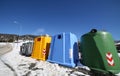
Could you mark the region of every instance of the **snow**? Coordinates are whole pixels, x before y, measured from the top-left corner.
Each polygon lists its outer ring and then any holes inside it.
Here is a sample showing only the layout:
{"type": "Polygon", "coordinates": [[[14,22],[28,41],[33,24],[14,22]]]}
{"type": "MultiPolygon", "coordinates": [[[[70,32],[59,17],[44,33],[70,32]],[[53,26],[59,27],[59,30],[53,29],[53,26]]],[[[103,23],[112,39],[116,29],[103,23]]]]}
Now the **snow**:
{"type": "MultiPolygon", "coordinates": [[[[9,43],[11,44],[13,48],[12,51],[2,56],[1,55],[1,60],[5,62],[3,63],[0,61],[0,66],[1,64],[0,68],[3,68],[1,69],[0,70],[0,76],[7,76],[9,73],[9,76],[16,76],[14,75],[21,76],[76,76],[80,75],[85,76],[91,76],[89,75],[88,75],[82,72],[77,71],[73,71],[73,69],[67,67],[61,66],[57,64],[53,63],[50,63],[46,61],[42,61],[34,59],[30,57],[27,57],[20,55],[20,46],[21,46],[23,42],[18,42],[20,43],[9,43]],[[10,69],[8,68],[6,68],[8,67],[3,64],[5,63],[9,65],[12,68],[10,69]],[[10,70],[12,69],[13,69],[14,70],[10,70]]],[[[88,67],[84,66],[83,66],[79,68],[84,68],[90,70],[88,67]]],[[[4,45],[7,43],[0,43],[0,45],[4,45]]],[[[118,54],[119,56],[120,58],[120,53],[118,54]]],[[[118,76],[120,75],[119,73],[118,76]]],[[[27,40],[26,42],[28,42],[27,40]]],[[[76,68],[78,68],[77,66],[76,68]]]]}
{"type": "Polygon", "coordinates": [[[114,44],[116,45],[119,45],[120,43],[120,42],[118,43],[114,44]]]}
{"type": "Polygon", "coordinates": [[[0,46],[3,45],[7,44],[5,43],[0,43],[0,46]]]}
{"type": "Polygon", "coordinates": [[[26,57],[19,54],[20,49],[20,45],[21,46],[23,42],[19,42],[21,43],[11,43],[11,44],[13,48],[13,49],[12,51],[2,56],[1,58],[4,62],[5,63],[12,67],[12,70],[13,68],[16,75],[17,73],[17,76],[76,76],[81,75],[90,76],[88,75],[78,71],[75,71],[71,73],[72,69],[67,67],[61,66],[57,64],[53,63],[50,63],[46,61],[42,61],[34,59],[30,57],[26,57]]]}
{"type": "Polygon", "coordinates": [[[119,58],[120,57],[120,53],[118,53],[119,58]]]}
{"type": "Polygon", "coordinates": [[[15,74],[10,70],[12,69],[10,69],[5,65],[4,64],[0,59],[0,76],[9,76],[7,75],[12,76],[15,74]]]}

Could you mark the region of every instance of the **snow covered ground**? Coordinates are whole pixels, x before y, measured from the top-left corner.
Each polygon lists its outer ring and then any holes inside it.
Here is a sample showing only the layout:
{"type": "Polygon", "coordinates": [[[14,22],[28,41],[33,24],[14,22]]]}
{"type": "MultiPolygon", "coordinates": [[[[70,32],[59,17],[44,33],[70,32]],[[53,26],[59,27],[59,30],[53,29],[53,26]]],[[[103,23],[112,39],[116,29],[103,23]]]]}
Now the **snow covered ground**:
{"type": "Polygon", "coordinates": [[[9,76],[7,75],[12,76],[14,75],[14,72],[10,71],[12,70],[10,69],[5,65],[4,64],[0,59],[0,76],[9,76]]]}
{"type": "MultiPolygon", "coordinates": [[[[23,42],[19,42],[21,43],[9,43],[11,44],[13,48],[12,51],[2,56],[1,57],[0,66],[1,70],[0,68],[0,76],[7,76],[9,73],[9,76],[79,76],[77,75],[82,76],[91,76],[86,73],[78,71],[73,71],[73,69],[67,67],[59,66],[59,65],[54,63],[50,63],[46,61],[40,61],[39,59],[39,61],[30,57],[26,57],[19,54],[20,50],[20,46],[21,46],[23,42]],[[9,65],[9,68],[6,66],[7,65],[9,65]],[[2,62],[3,60],[4,62],[4,63],[2,62]],[[6,65],[4,65],[5,62],[6,65]]],[[[7,43],[0,43],[0,45],[4,45],[7,43]]],[[[120,52],[119,55],[120,57],[120,52]]]]}
{"type": "MultiPolygon", "coordinates": [[[[21,44],[22,46],[22,41],[21,43],[11,43],[11,44],[13,48],[14,49],[10,52],[6,54],[1,57],[2,61],[7,64],[11,67],[12,71],[14,71],[14,74],[11,74],[11,76],[13,75],[20,76],[76,76],[80,75],[85,76],[91,76],[89,75],[88,75],[82,72],[77,71],[73,71],[73,69],[67,67],[59,66],[58,64],[50,63],[46,61],[39,61],[34,59],[30,57],[26,57],[19,54],[20,48],[21,44]]],[[[1,76],[7,76],[3,74],[4,75],[0,75],[1,76]]]]}

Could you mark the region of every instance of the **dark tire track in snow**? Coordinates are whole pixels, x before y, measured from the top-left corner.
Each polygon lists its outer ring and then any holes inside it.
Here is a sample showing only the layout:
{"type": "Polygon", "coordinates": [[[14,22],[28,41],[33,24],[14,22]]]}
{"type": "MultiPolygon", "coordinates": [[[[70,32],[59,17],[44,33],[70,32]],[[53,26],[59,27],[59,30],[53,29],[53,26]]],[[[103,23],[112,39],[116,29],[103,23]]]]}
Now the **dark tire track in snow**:
{"type": "Polygon", "coordinates": [[[6,63],[1,59],[2,62],[14,73],[14,76],[17,76],[17,74],[15,70],[12,68],[14,67],[12,67],[8,64],[6,63]]]}
{"type": "MultiPolygon", "coordinates": [[[[5,44],[7,45],[0,46],[0,56],[1,56],[11,51],[13,50],[11,49],[13,49],[11,44],[5,44]]],[[[14,76],[17,76],[17,74],[15,70],[14,70],[12,66],[11,66],[5,62],[4,63],[4,59],[3,61],[0,57],[0,59],[4,64],[5,65],[14,73],[14,76]]]]}

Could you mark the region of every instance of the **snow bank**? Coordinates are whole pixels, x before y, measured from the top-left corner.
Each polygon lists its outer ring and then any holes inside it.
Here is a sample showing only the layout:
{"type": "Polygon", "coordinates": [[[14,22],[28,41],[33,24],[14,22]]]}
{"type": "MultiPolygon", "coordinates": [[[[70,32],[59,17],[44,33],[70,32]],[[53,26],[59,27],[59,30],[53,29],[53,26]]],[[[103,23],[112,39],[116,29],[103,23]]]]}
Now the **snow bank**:
{"type": "Polygon", "coordinates": [[[7,44],[8,43],[4,43],[2,42],[1,41],[0,46],[3,46],[7,44]]]}

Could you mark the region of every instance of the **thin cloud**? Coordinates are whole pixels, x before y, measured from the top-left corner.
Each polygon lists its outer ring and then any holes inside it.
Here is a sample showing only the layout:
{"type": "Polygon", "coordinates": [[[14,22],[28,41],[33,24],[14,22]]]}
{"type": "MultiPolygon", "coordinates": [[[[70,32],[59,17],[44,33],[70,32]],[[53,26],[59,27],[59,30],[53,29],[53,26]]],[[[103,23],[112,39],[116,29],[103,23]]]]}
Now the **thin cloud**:
{"type": "Polygon", "coordinates": [[[18,24],[18,21],[13,21],[13,23],[18,24]]]}
{"type": "Polygon", "coordinates": [[[37,29],[34,33],[34,35],[39,35],[44,33],[46,31],[44,30],[46,29],[41,28],[37,29]]]}

